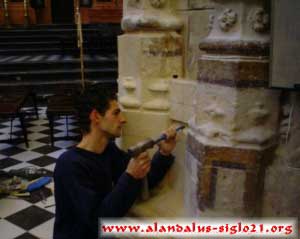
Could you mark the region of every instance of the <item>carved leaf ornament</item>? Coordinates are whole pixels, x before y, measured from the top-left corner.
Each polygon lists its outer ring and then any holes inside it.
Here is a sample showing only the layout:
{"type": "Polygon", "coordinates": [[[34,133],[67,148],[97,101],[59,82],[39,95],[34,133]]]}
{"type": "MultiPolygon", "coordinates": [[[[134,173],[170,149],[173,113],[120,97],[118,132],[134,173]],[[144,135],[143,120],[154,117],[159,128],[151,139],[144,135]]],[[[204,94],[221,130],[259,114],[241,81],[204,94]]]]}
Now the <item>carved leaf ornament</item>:
{"type": "Polygon", "coordinates": [[[157,8],[161,8],[165,5],[166,1],[167,0],[149,0],[152,7],[157,8]]]}
{"type": "Polygon", "coordinates": [[[260,33],[264,32],[269,29],[269,14],[262,8],[258,8],[250,18],[251,19],[249,19],[252,26],[252,29],[256,32],[260,33]]]}
{"type": "Polygon", "coordinates": [[[224,31],[228,31],[234,26],[237,21],[237,13],[231,9],[226,9],[223,13],[218,19],[220,28],[224,31]]]}

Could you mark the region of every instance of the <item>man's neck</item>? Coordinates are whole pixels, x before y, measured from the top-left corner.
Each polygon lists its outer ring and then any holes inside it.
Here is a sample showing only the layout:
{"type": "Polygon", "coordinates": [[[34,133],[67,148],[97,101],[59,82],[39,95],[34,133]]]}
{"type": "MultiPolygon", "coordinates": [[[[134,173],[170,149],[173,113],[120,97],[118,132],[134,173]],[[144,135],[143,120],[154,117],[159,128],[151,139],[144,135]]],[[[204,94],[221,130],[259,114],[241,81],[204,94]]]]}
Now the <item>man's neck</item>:
{"type": "Polygon", "coordinates": [[[110,140],[106,137],[102,135],[94,134],[91,132],[82,137],[82,139],[78,145],[76,146],[83,149],[89,151],[100,154],[104,151],[109,141],[110,140]]]}

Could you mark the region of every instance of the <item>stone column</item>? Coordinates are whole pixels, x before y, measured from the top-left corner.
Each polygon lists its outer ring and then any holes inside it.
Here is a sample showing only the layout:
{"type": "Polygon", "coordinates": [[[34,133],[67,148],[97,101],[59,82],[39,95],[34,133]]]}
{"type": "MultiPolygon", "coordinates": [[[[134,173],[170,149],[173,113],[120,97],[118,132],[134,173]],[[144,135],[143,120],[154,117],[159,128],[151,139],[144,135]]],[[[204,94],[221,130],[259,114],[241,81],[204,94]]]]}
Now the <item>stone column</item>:
{"type": "Polygon", "coordinates": [[[200,49],[205,52],[198,61],[198,83],[196,97],[196,108],[195,115],[189,122],[190,129],[187,140],[187,170],[190,174],[192,192],[186,199],[190,205],[197,205],[191,210],[195,215],[212,216],[251,216],[260,215],[265,166],[272,157],[273,149],[276,144],[279,109],[279,91],[268,89],[269,45],[269,0],[242,1],[238,0],[215,0],[215,12],[210,18],[210,33],[200,44],[200,49]]]}
{"type": "MultiPolygon", "coordinates": [[[[139,141],[149,137],[154,137],[158,135],[170,125],[171,121],[169,116],[170,106],[170,82],[173,77],[182,77],[183,71],[183,41],[180,32],[183,25],[181,20],[177,17],[174,10],[176,1],[170,0],[126,0],[123,4],[124,14],[123,12],[122,27],[124,34],[118,37],[119,67],[119,76],[118,80],[119,90],[119,101],[127,118],[128,122],[123,132],[121,143],[122,147],[126,149],[139,141]]],[[[162,196],[168,194],[159,193],[160,199],[152,199],[153,203],[149,202],[144,202],[148,205],[144,207],[134,207],[137,214],[156,216],[165,216],[176,215],[179,211],[173,200],[175,196],[162,196]]],[[[175,175],[169,175],[166,183],[171,187],[171,182],[175,175]]]]}

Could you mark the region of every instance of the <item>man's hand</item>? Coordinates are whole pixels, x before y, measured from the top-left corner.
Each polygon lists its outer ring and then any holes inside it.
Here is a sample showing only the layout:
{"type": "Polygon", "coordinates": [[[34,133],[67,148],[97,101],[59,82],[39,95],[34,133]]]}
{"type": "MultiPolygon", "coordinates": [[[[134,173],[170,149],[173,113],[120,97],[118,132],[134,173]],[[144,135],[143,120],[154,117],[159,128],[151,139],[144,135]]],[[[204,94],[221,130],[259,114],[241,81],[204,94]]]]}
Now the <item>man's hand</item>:
{"type": "Polygon", "coordinates": [[[176,145],[176,129],[175,125],[173,125],[164,132],[165,135],[166,133],[167,139],[159,143],[159,152],[163,155],[167,156],[171,154],[176,145]]]}
{"type": "Polygon", "coordinates": [[[135,158],[133,158],[130,160],[126,170],[126,172],[136,179],[141,179],[145,177],[148,173],[150,170],[151,164],[151,160],[148,153],[146,152],[144,152],[135,158]]]}

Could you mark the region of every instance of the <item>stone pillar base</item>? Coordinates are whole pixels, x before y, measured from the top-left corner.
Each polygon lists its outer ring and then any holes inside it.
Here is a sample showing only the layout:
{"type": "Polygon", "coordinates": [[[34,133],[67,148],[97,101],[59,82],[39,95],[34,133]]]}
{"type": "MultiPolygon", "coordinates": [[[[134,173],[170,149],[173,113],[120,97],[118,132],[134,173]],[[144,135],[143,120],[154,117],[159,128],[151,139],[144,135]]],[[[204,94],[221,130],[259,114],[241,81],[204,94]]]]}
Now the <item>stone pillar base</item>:
{"type": "Polygon", "coordinates": [[[197,201],[191,202],[192,205],[197,202],[198,214],[208,216],[255,216],[260,214],[261,206],[261,201],[264,179],[264,172],[265,164],[273,157],[272,153],[274,149],[272,148],[260,151],[254,150],[204,145],[190,132],[187,139],[187,170],[192,172],[189,180],[194,184],[192,193],[196,196],[197,201]]]}

